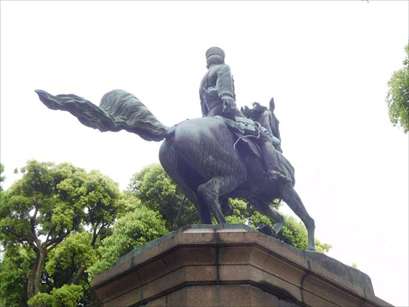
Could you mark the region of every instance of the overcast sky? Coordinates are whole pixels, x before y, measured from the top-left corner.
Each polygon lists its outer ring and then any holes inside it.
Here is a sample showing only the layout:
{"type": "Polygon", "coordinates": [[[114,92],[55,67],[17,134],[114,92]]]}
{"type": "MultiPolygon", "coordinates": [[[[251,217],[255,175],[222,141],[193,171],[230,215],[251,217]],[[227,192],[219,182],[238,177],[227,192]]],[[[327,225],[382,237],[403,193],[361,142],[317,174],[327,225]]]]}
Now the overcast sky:
{"type": "Polygon", "coordinates": [[[108,2],[64,2],[1,2],[1,161],[6,167],[6,188],[19,177],[12,172],[31,159],[56,162],[70,162],[87,170],[96,169],[112,178],[125,188],[132,174],[149,164],[158,162],[159,143],[149,142],[126,132],[104,133],[82,126],[70,113],[48,110],[36,97],[34,89],[41,88],[53,94],[74,93],[97,103],[110,89],[121,88],[134,94],[165,124],[170,126],[188,118],[200,117],[198,89],[201,78],[206,71],[204,53],[207,48],[214,45],[224,48],[235,79],[237,103],[241,106],[257,101],[266,104],[273,95],[276,101],[276,114],[280,121],[284,153],[296,169],[296,188],[316,222],[318,239],[333,245],[329,255],[349,265],[356,263],[359,269],[370,275],[376,295],[398,306],[408,306],[408,136],[389,122],[385,100],[388,80],[393,72],[401,67],[408,38],[408,1],[295,2],[108,2]]]}

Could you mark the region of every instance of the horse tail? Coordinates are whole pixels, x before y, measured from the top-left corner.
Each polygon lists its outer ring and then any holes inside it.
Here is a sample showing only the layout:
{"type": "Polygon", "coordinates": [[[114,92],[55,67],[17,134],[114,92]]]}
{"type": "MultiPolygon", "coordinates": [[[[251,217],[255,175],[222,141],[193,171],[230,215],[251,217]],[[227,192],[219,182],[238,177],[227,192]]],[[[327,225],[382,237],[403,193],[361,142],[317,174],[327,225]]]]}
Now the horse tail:
{"type": "Polygon", "coordinates": [[[99,107],[87,100],[74,94],[52,95],[43,90],[35,90],[41,100],[49,109],[68,111],[78,119],[83,124],[89,127],[97,129],[101,131],[114,131],[125,130],[129,132],[134,133],[146,140],[153,141],[161,141],[170,133],[170,129],[162,124],[147,108],[140,100],[131,94],[123,90],[113,90],[104,95],[100,103],[99,107]]]}
{"type": "Polygon", "coordinates": [[[140,100],[133,95],[123,90],[116,89],[118,90],[113,90],[105,94],[102,99],[99,107],[112,117],[116,125],[122,129],[136,134],[146,140],[155,141],[160,141],[164,139],[168,133],[169,128],[163,125],[148,109],[140,100]]]}

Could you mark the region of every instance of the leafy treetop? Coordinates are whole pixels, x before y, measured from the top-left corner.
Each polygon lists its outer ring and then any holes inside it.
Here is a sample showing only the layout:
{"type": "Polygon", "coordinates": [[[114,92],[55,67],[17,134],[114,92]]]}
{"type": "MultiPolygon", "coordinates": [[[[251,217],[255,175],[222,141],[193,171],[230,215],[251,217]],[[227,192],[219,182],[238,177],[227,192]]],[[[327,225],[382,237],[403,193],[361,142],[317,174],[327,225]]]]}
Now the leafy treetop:
{"type": "Polygon", "coordinates": [[[41,279],[45,261],[49,252],[56,247],[73,231],[80,231],[87,227],[91,229],[91,244],[95,244],[98,237],[113,223],[118,206],[119,190],[114,182],[95,171],[88,173],[67,163],[56,165],[49,163],[42,163],[31,161],[22,169],[23,177],[10,187],[2,198],[0,205],[0,241],[7,248],[14,246],[20,246],[31,249],[36,255],[31,271],[28,275],[27,292],[28,299],[41,290],[41,279]]]}
{"type": "Polygon", "coordinates": [[[386,99],[388,104],[389,110],[389,115],[391,122],[395,125],[400,124],[406,134],[409,130],[409,45],[405,46],[406,57],[403,63],[403,68],[394,72],[391,78],[388,83],[389,91],[386,99]]]}

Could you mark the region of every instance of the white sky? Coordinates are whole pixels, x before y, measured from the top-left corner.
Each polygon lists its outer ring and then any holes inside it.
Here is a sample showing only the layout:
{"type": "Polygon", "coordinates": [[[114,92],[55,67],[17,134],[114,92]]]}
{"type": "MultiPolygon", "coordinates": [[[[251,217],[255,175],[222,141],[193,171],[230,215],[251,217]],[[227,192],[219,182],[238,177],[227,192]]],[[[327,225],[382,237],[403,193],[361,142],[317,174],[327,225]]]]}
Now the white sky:
{"type": "Polygon", "coordinates": [[[206,70],[204,52],[209,46],[218,45],[226,50],[226,61],[234,73],[238,102],[240,106],[256,101],[266,104],[272,95],[276,100],[276,114],[280,120],[284,152],[296,169],[296,188],[317,225],[317,238],[334,246],[329,255],[349,265],[354,263],[371,277],[376,295],[398,306],[408,306],[408,136],[389,122],[385,100],[388,80],[393,71],[401,67],[408,36],[408,2],[379,2],[353,1],[345,2],[115,2],[9,2],[1,2],[1,161],[6,167],[6,187],[19,177],[13,174],[13,168],[21,167],[30,159],[60,163],[66,161],[87,169],[97,169],[112,178],[125,188],[132,174],[149,164],[158,162],[159,143],[149,143],[130,133],[104,133],[82,126],[70,113],[48,110],[36,97],[34,89],[41,88],[53,94],[74,93],[97,103],[103,94],[114,88],[122,88],[134,94],[166,125],[173,125],[185,119],[200,116],[198,86],[206,70]]]}

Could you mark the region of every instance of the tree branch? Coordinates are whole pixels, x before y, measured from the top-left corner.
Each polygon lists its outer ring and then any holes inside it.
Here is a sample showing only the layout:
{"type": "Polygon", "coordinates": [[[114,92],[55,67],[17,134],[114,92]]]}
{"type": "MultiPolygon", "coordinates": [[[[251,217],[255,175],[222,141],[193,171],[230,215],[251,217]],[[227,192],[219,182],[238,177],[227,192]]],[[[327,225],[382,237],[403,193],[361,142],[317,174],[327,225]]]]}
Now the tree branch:
{"type": "Polygon", "coordinates": [[[96,224],[94,228],[93,226],[93,232],[92,236],[91,245],[93,248],[95,245],[97,236],[99,232],[100,231],[97,231],[98,224],[96,224]]]}
{"type": "Polygon", "coordinates": [[[41,243],[37,236],[35,229],[36,223],[36,219],[38,211],[38,208],[35,204],[35,211],[33,216],[31,218],[30,216],[31,232],[33,239],[39,249],[41,247],[41,243]]]}
{"type": "Polygon", "coordinates": [[[7,230],[7,232],[11,234],[15,237],[14,240],[15,241],[19,243],[24,244],[28,243],[35,251],[38,251],[38,247],[35,245],[33,241],[25,237],[21,238],[22,236],[17,233],[12,227],[8,227],[7,230]]]}
{"type": "Polygon", "coordinates": [[[68,230],[67,232],[62,235],[61,235],[58,237],[56,237],[48,242],[45,242],[44,246],[50,251],[52,249],[56,247],[59,243],[63,241],[65,237],[67,237],[70,232],[68,230]]]}

